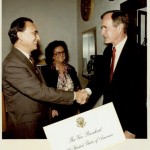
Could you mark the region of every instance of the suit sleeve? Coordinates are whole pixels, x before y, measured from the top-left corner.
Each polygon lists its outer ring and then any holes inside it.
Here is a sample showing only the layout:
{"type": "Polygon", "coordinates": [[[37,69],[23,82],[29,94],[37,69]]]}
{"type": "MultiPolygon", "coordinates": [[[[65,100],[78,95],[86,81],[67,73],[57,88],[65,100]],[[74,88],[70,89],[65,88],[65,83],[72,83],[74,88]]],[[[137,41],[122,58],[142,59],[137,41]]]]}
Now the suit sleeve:
{"type": "Polygon", "coordinates": [[[56,103],[69,104],[73,104],[74,94],[73,92],[65,92],[51,88],[47,87],[44,83],[39,80],[35,74],[30,68],[28,65],[22,62],[21,64],[14,61],[15,62],[7,63],[3,69],[3,80],[5,85],[7,85],[7,87],[5,86],[3,87],[8,89],[6,90],[11,90],[13,94],[17,94],[17,92],[19,92],[31,98],[39,101],[43,101],[56,103]]]}

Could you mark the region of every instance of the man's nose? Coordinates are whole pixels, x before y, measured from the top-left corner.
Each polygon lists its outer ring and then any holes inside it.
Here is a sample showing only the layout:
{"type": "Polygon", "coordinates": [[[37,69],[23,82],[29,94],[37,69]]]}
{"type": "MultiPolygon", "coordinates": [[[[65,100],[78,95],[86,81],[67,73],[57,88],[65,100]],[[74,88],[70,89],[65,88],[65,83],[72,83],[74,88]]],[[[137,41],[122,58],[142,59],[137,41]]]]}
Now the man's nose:
{"type": "Polygon", "coordinates": [[[38,33],[36,36],[37,41],[38,40],[40,40],[40,37],[38,33]]]}

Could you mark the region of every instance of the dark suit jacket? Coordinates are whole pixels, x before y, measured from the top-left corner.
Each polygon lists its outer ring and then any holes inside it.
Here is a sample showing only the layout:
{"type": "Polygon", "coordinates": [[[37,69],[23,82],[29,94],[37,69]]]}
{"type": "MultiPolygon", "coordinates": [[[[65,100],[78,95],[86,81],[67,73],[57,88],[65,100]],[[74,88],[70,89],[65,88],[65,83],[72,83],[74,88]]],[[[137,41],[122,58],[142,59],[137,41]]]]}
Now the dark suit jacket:
{"type": "Polygon", "coordinates": [[[114,105],[122,126],[123,130],[127,130],[132,133],[136,134],[137,138],[146,138],[147,126],[147,119],[146,98],[146,94],[147,88],[146,83],[147,83],[146,79],[147,79],[146,75],[147,71],[146,70],[147,66],[146,55],[146,48],[143,47],[131,42],[128,39],[124,46],[119,59],[115,70],[113,76],[111,83],[110,83],[109,79],[110,73],[110,68],[112,48],[112,45],[108,45],[104,51],[103,56],[103,64],[102,73],[100,74],[96,74],[94,81],[91,81],[88,86],[89,87],[91,88],[93,93],[89,102],[91,101],[95,102],[103,93],[104,96],[104,104],[111,102],[113,102],[114,105]]]}
{"type": "Polygon", "coordinates": [[[69,105],[73,103],[74,96],[73,92],[65,92],[56,90],[52,88],[47,87],[44,82],[39,72],[37,75],[35,68],[34,67],[26,57],[19,50],[15,49],[13,49],[8,55],[3,62],[3,72],[2,76],[3,92],[5,96],[6,106],[8,114],[8,133],[10,133],[10,138],[29,138],[27,139],[34,138],[45,138],[44,133],[42,127],[48,124],[48,116],[49,118],[47,103],[50,102],[64,104],[69,105]]]}
{"type": "MultiPolygon", "coordinates": [[[[59,114],[57,117],[51,118],[51,122],[54,122],[59,121],[63,119],[65,119],[74,115],[77,114],[80,105],[76,103],[76,101],[72,104],[74,105],[64,105],[54,104],[50,104],[50,108],[53,109],[57,110],[59,114]]],[[[57,69],[56,71],[56,67],[52,64],[53,65],[45,65],[39,66],[40,69],[44,79],[48,87],[50,87],[57,88],[58,76],[59,75],[57,69]]],[[[67,72],[70,76],[73,82],[74,86],[74,91],[76,91],[80,89],[81,89],[81,87],[80,82],[78,78],[77,73],[74,67],[68,64],[67,65],[67,72]]]]}

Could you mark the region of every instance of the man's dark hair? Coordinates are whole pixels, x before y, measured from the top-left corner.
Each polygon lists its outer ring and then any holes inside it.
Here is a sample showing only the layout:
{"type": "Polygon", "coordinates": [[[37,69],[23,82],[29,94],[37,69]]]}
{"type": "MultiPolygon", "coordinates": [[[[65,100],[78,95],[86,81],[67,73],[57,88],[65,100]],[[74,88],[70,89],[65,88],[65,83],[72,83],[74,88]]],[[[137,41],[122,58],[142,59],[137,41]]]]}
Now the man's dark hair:
{"type": "Polygon", "coordinates": [[[47,64],[51,65],[53,62],[54,51],[56,47],[61,46],[64,48],[65,58],[65,63],[68,63],[69,59],[68,47],[67,46],[65,42],[64,41],[60,41],[56,40],[52,42],[48,44],[48,45],[45,50],[45,58],[46,56],[45,60],[47,64]]]}
{"type": "Polygon", "coordinates": [[[116,26],[117,26],[122,23],[123,25],[124,23],[124,33],[127,33],[129,22],[128,14],[120,10],[110,10],[112,11],[108,11],[101,15],[101,19],[103,19],[103,17],[107,14],[112,13],[112,16],[111,17],[113,21],[113,25],[116,26]]]}
{"type": "Polygon", "coordinates": [[[15,44],[16,43],[18,39],[17,32],[20,31],[24,31],[26,27],[25,24],[27,21],[34,23],[33,22],[30,18],[22,17],[21,17],[13,21],[8,32],[8,34],[10,38],[12,44],[15,44]]]}

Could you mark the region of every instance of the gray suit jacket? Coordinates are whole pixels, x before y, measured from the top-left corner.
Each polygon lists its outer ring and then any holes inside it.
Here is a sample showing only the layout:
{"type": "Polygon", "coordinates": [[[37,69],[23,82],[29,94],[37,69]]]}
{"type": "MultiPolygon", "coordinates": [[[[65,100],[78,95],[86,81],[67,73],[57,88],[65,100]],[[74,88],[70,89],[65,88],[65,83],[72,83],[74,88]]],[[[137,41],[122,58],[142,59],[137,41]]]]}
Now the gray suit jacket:
{"type": "Polygon", "coordinates": [[[8,55],[3,62],[2,78],[3,92],[5,97],[6,107],[8,114],[8,131],[10,138],[22,138],[22,139],[26,138],[30,139],[31,138],[45,138],[45,136],[42,127],[48,124],[48,102],[57,103],[62,104],[69,105],[73,103],[74,96],[73,92],[66,92],[55,90],[57,89],[47,87],[44,82],[40,73],[36,73],[36,70],[27,57],[18,50],[14,48],[8,55]]]}

